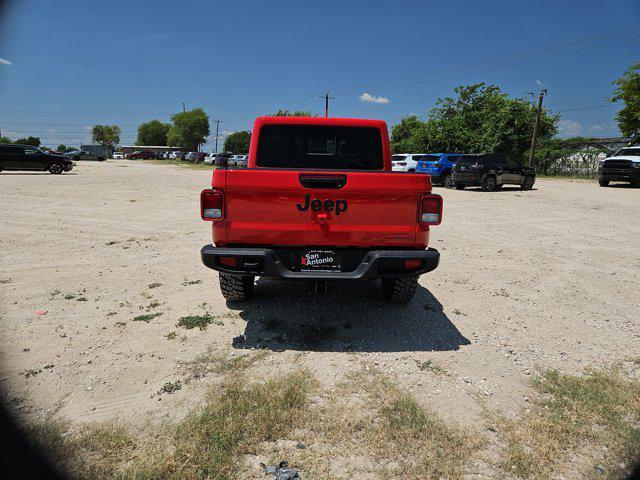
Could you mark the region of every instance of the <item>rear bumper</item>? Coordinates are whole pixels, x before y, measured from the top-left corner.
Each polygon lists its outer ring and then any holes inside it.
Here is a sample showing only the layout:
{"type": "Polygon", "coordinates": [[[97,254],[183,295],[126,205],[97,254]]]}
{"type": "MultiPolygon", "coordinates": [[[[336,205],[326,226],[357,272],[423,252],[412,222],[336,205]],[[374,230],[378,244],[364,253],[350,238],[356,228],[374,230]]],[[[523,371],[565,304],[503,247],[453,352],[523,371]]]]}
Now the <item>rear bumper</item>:
{"type": "Polygon", "coordinates": [[[376,278],[420,275],[434,270],[439,264],[440,255],[437,250],[430,248],[426,250],[372,250],[366,253],[360,263],[353,271],[339,272],[331,272],[317,271],[309,272],[293,271],[286,267],[274,250],[266,248],[219,248],[212,245],[206,245],[201,250],[201,257],[204,265],[212,269],[227,273],[249,276],[261,276],[286,279],[358,280],[376,278]],[[420,266],[404,271],[404,260],[420,260],[420,266]],[[225,266],[220,262],[221,257],[234,257],[236,261],[236,267],[225,266]]]}
{"type": "Polygon", "coordinates": [[[480,186],[482,183],[482,174],[478,174],[460,173],[452,172],[452,182],[455,183],[462,184],[466,186],[480,186]]]}

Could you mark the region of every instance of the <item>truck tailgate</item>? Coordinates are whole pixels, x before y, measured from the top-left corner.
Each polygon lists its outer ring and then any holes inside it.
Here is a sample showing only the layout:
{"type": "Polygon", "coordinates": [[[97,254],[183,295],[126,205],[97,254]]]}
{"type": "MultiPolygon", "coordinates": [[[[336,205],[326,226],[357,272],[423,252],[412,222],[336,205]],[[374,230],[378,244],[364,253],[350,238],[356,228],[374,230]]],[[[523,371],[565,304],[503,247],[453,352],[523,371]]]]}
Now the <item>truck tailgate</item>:
{"type": "Polygon", "coordinates": [[[230,245],[287,245],[407,247],[416,245],[416,236],[424,227],[418,226],[418,197],[431,191],[429,175],[380,172],[341,171],[312,171],[265,169],[238,169],[215,171],[213,187],[223,187],[225,195],[226,242],[230,245]]]}

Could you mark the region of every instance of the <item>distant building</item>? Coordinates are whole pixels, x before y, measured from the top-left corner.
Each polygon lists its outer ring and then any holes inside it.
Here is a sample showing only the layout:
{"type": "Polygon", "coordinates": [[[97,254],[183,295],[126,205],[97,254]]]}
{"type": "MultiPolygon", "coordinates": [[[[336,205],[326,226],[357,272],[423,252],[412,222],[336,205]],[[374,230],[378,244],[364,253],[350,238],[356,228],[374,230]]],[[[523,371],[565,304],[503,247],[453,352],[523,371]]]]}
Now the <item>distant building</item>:
{"type": "Polygon", "coordinates": [[[159,146],[128,145],[124,145],[120,147],[120,151],[125,155],[130,154],[136,151],[149,150],[155,153],[171,151],[186,151],[187,149],[179,147],[159,146]]]}

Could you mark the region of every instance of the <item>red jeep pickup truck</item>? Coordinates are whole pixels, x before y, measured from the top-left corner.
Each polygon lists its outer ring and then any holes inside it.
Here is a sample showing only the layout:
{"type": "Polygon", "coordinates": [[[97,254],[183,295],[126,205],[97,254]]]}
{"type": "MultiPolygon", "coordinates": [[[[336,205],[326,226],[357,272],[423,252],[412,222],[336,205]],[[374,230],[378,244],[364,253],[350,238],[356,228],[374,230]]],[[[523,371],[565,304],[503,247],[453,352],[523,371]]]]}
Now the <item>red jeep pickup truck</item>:
{"type": "Polygon", "coordinates": [[[217,168],[213,173],[211,188],[201,191],[201,218],[212,222],[213,244],[204,246],[201,251],[202,262],[208,267],[219,271],[221,292],[227,300],[246,300],[252,295],[255,276],[311,281],[317,286],[329,280],[350,280],[381,279],[382,293],[391,302],[409,301],[416,291],[418,275],[435,270],[439,261],[439,251],[428,247],[430,225],[439,225],[442,218],[442,197],[431,193],[430,176],[424,173],[392,173],[387,125],[381,120],[299,117],[258,117],[255,122],[249,152],[248,169],[217,168]]]}

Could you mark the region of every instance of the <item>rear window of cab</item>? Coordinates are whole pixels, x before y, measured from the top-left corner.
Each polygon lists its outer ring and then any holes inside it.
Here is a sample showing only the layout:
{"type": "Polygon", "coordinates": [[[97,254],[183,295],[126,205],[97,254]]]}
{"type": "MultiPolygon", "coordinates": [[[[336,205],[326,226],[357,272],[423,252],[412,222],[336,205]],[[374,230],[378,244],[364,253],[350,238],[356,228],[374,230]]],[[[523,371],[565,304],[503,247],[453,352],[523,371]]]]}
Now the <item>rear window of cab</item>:
{"type": "Polygon", "coordinates": [[[353,127],[302,125],[267,125],[260,128],[256,161],[256,167],[285,168],[375,170],[383,170],[382,140],[379,129],[372,127],[353,127]]]}

